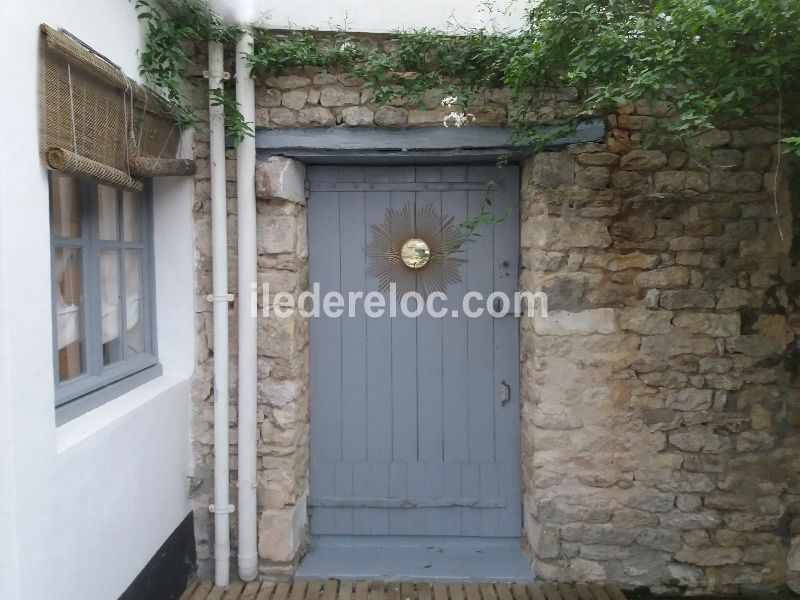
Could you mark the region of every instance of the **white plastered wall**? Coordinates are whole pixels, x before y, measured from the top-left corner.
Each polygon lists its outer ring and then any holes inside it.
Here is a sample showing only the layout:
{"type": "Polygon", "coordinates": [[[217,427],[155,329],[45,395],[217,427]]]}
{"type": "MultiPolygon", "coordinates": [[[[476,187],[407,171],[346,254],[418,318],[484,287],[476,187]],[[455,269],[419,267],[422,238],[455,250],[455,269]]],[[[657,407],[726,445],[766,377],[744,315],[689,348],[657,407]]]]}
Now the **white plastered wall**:
{"type": "Polygon", "coordinates": [[[189,462],[189,383],[193,366],[193,237],[191,212],[192,180],[166,179],[156,182],[154,194],[158,344],[164,375],[113,401],[62,426],[55,426],[54,409],[47,174],[38,155],[38,24],[43,23],[68,30],[121,66],[127,75],[138,77],[137,53],[143,39],[133,2],[128,0],[0,2],[0,21],[5,25],[0,41],[0,133],[0,423],[0,597],[4,600],[116,600],[188,512],[187,473],[189,462]]]}

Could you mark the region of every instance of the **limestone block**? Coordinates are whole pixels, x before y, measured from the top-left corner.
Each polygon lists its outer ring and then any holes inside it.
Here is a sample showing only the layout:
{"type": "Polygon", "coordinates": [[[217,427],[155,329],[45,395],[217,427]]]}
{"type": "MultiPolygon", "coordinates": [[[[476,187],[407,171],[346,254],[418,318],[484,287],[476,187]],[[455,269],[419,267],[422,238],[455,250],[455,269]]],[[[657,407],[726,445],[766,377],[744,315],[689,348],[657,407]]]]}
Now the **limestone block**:
{"type": "Polygon", "coordinates": [[[740,334],[741,322],[741,316],[737,313],[722,314],[698,312],[689,312],[676,315],[673,322],[676,327],[685,328],[694,333],[706,334],[717,337],[734,336],[740,334]]]}
{"type": "Polygon", "coordinates": [[[665,192],[678,193],[689,190],[699,192],[706,192],[710,189],[709,178],[708,174],[696,171],[660,171],[653,174],[653,178],[655,190],[659,192],[665,192]]]}
{"type": "Polygon", "coordinates": [[[620,169],[624,171],[652,171],[660,169],[667,165],[667,158],[665,154],[658,150],[646,150],[636,149],[622,156],[620,163],[620,169]]]}
{"type": "Polygon", "coordinates": [[[618,316],[621,330],[647,335],[658,334],[667,334],[670,330],[673,313],[671,311],[649,310],[619,310],[618,316]]]}
{"type": "Polygon", "coordinates": [[[319,106],[302,108],[298,114],[298,122],[300,125],[311,126],[330,126],[335,124],[335,119],[333,113],[327,108],[319,106]]]}
{"type": "Polygon", "coordinates": [[[259,219],[258,246],[258,250],[259,254],[269,254],[290,253],[294,251],[297,238],[297,228],[296,218],[288,216],[279,216],[266,219],[259,219]]]}
{"type": "Polygon", "coordinates": [[[320,96],[320,103],[322,107],[329,107],[360,104],[360,91],[336,86],[326,86],[321,89],[320,96]]]}
{"type": "MultiPolygon", "coordinates": [[[[587,151],[586,146],[589,145],[583,144],[583,153],[577,154],[576,158],[579,164],[586,166],[596,166],[613,167],[619,165],[619,155],[613,153],[600,150],[591,149],[591,151],[587,151]]],[[[569,147],[569,152],[574,154],[573,147],[569,147]]],[[[594,144],[595,147],[600,145],[594,144]]]]}
{"type": "Polygon", "coordinates": [[[571,155],[565,152],[540,152],[534,156],[531,165],[531,179],[536,185],[547,188],[555,188],[561,186],[571,185],[574,181],[575,177],[574,161],[571,155]]]}
{"type": "Polygon", "coordinates": [[[744,147],[764,145],[770,145],[776,143],[780,137],[776,131],[762,127],[747,128],[749,129],[735,130],[731,132],[731,140],[730,145],[737,148],[744,147]]]}
{"type": "Polygon", "coordinates": [[[610,179],[610,171],[607,167],[597,166],[588,166],[576,169],[575,180],[576,185],[593,190],[602,190],[606,188],[610,179]]]}
{"type": "Polygon", "coordinates": [[[261,511],[258,527],[258,545],[259,557],[265,560],[277,562],[290,562],[294,560],[299,549],[305,538],[307,526],[307,513],[305,496],[296,505],[278,509],[266,509],[261,511]]]}
{"type": "Polygon", "coordinates": [[[701,548],[685,546],[674,555],[676,560],[682,562],[702,566],[717,566],[729,564],[734,564],[740,562],[742,558],[742,551],[737,548],[725,548],[713,547],[701,548]]]}
{"type": "Polygon", "coordinates": [[[756,192],[761,190],[763,182],[763,175],[754,171],[743,171],[735,172],[719,169],[712,169],[710,175],[709,184],[711,189],[715,191],[728,192],[756,192]]]}
{"type": "Polygon", "coordinates": [[[639,544],[653,549],[668,552],[675,552],[683,546],[683,542],[680,533],[661,528],[649,528],[641,530],[637,535],[636,542],[639,544]]]}
{"type": "Polygon", "coordinates": [[[800,535],[795,535],[791,540],[789,552],[786,559],[787,581],[787,586],[795,593],[800,594],[800,535]]]}
{"type": "Polygon", "coordinates": [[[281,105],[293,110],[299,110],[305,105],[308,98],[308,90],[297,89],[286,92],[282,95],[281,105]]]}
{"type": "Polygon", "coordinates": [[[290,90],[305,87],[311,84],[311,80],[307,77],[295,75],[284,75],[280,76],[267,78],[264,82],[268,87],[277,88],[281,90],[290,90]]]}
{"type": "Polygon", "coordinates": [[[259,161],[256,167],[256,196],[260,199],[278,198],[291,202],[302,204],[306,203],[305,184],[306,168],[303,162],[280,156],[271,156],[265,161],[259,161]]]}
{"type": "Polygon", "coordinates": [[[689,273],[688,269],[682,266],[675,266],[671,267],[666,267],[650,271],[646,271],[641,273],[636,277],[635,282],[639,286],[647,288],[660,288],[679,287],[688,285],[689,281],[689,273]]]}
{"type": "Polygon", "coordinates": [[[342,114],[344,123],[351,126],[368,126],[373,124],[374,116],[373,111],[368,108],[360,106],[354,106],[343,109],[342,114]]]}
{"type": "Polygon", "coordinates": [[[659,263],[660,259],[658,255],[650,254],[646,254],[638,251],[634,251],[626,254],[619,255],[608,261],[607,268],[610,271],[619,271],[627,269],[652,269],[659,263]]]}
{"type": "Polygon", "coordinates": [[[408,110],[390,106],[382,105],[375,110],[374,119],[376,125],[386,127],[394,127],[403,126],[408,123],[408,110]]]}
{"type": "Polygon", "coordinates": [[[338,78],[336,75],[325,72],[317,74],[313,77],[313,84],[317,86],[332,85],[338,83],[338,78]]]}
{"type": "Polygon", "coordinates": [[[271,124],[281,127],[292,127],[297,123],[298,117],[297,113],[294,111],[284,107],[275,108],[269,109],[269,118],[271,124]]]}
{"type": "Polygon", "coordinates": [[[721,149],[712,151],[712,165],[722,169],[728,169],[743,165],[744,157],[741,151],[734,149],[721,149]]]}
{"type": "Polygon", "coordinates": [[[668,290],[663,292],[659,298],[659,302],[662,307],[668,309],[699,308],[712,308],[715,304],[715,296],[709,292],[702,290],[686,289],[684,290],[668,290]]]}
{"type": "Polygon", "coordinates": [[[714,148],[726,145],[731,139],[731,134],[729,131],[712,129],[704,132],[694,137],[693,142],[698,146],[705,148],[714,148]]]}
{"type": "Polygon", "coordinates": [[[527,219],[523,225],[521,234],[523,247],[530,247],[544,250],[555,251],[565,250],[571,248],[607,248],[611,243],[611,237],[605,224],[594,220],[584,219],[540,219],[527,219]]]}
{"type": "Polygon", "coordinates": [[[554,335],[558,336],[585,335],[597,333],[606,334],[614,333],[618,330],[615,319],[614,309],[608,308],[601,308],[577,312],[559,311],[553,311],[546,317],[537,314],[534,321],[535,332],[539,335],[554,335]]]}
{"type": "Polygon", "coordinates": [[[686,388],[686,389],[668,391],[666,403],[668,407],[683,411],[700,411],[707,410],[712,406],[713,398],[713,390],[707,389],[686,388]]]}

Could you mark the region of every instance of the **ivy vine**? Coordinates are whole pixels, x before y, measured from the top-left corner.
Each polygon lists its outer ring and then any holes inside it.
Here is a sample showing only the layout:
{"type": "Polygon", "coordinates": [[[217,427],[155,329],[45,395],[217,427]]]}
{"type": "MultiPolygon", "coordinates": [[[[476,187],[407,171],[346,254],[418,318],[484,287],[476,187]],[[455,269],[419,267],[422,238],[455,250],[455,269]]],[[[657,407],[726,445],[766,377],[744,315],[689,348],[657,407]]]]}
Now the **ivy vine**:
{"type": "MultiPolygon", "coordinates": [[[[800,121],[800,0],[541,0],[529,6],[523,27],[513,32],[464,27],[454,35],[433,29],[399,31],[386,40],[367,39],[344,31],[327,34],[312,31],[274,32],[255,30],[253,54],[246,57],[255,72],[275,74],[294,67],[342,68],[365,81],[378,104],[399,97],[414,100],[435,89],[458,98],[466,108],[492,90],[505,87],[509,96],[509,121],[519,141],[538,146],[588,118],[613,112],[618,106],[643,101],[670,100],[675,106],[674,114],[662,123],[662,132],[688,141],[693,134],[733,120],[780,112],[786,144],[800,152],[800,138],[788,134],[797,132],[800,121]],[[563,127],[542,135],[535,126],[541,110],[562,88],[574,89],[573,110],[563,121],[563,127]]],[[[146,27],[146,45],[140,56],[141,72],[171,108],[182,126],[199,126],[198,112],[186,95],[184,85],[199,83],[191,68],[191,44],[216,40],[231,45],[242,32],[227,24],[205,6],[189,0],[179,0],[171,17],[154,8],[148,0],[137,0],[139,15],[146,27]]],[[[226,107],[226,132],[236,140],[253,134],[230,95],[220,95],[219,102],[226,107]]]]}

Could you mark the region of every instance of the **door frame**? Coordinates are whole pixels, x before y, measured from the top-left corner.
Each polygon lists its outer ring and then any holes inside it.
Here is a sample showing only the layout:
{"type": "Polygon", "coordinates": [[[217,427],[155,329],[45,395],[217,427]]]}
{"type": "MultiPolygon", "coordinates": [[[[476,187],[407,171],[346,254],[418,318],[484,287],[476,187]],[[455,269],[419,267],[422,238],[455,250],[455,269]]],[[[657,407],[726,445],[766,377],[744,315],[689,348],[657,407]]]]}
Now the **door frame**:
{"type": "MultiPolygon", "coordinates": [[[[489,162],[505,157],[524,165],[532,153],[530,148],[513,146],[510,128],[473,126],[464,128],[427,127],[394,129],[357,127],[297,128],[271,130],[261,129],[256,132],[257,160],[261,166],[271,157],[288,159],[302,176],[297,179],[305,181],[305,166],[320,164],[427,164],[489,162]]],[[[291,556],[300,556],[309,539],[307,498],[308,494],[309,438],[307,434],[296,441],[295,452],[304,457],[305,477],[296,480],[293,503],[262,509],[260,535],[281,542],[275,549],[268,543],[262,557],[282,572],[280,565],[291,556]]],[[[605,137],[605,124],[600,118],[582,123],[574,134],[554,139],[544,146],[543,151],[563,150],[572,144],[602,142],[605,137]]],[[[526,529],[529,525],[524,508],[531,490],[525,488],[526,455],[521,447],[523,523],[526,529]]],[[[297,347],[294,359],[308,365],[308,348],[297,347]]],[[[304,204],[305,196],[292,192],[290,201],[304,204]]],[[[520,329],[520,354],[524,349],[526,330],[520,329]]],[[[295,402],[307,401],[307,391],[301,391],[295,402]]],[[[297,259],[308,262],[300,244],[297,259]]],[[[524,395],[520,388],[520,411],[524,411],[524,395]]],[[[310,415],[307,411],[305,427],[309,425],[310,415]]],[[[525,433],[521,430],[521,441],[524,446],[525,433]]],[[[306,385],[310,382],[306,371],[306,385]]],[[[549,128],[543,125],[542,132],[549,128]]]]}

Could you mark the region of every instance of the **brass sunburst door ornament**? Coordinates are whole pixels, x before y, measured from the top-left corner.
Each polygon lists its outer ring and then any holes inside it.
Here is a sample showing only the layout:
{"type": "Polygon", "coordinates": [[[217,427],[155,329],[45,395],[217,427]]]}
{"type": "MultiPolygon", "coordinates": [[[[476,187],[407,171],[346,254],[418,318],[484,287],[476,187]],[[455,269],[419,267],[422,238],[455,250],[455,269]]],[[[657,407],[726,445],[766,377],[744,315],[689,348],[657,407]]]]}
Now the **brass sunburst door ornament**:
{"type": "Polygon", "coordinates": [[[383,223],[371,225],[372,238],[367,248],[370,264],[369,274],[378,279],[379,291],[386,293],[394,282],[398,295],[415,290],[424,296],[436,291],[444,291],[449,284],[460,282],[459,264],[464,261],[452,255],[464,240],[452,216],[443,216],[430,204],[420,208],[409,202],[400,211],[389,208],[383,223]]]}

